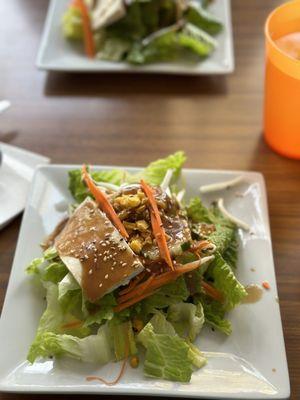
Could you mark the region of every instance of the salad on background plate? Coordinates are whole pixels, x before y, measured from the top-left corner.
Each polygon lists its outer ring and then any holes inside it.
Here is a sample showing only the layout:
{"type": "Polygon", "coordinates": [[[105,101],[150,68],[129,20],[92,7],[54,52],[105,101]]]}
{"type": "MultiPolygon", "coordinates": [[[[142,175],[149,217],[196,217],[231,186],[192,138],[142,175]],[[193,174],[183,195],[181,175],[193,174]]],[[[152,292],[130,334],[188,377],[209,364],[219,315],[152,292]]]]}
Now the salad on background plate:
{"type": "Polygon", "coordinates": [[[200,0],[72,0],[64,14],[62,22],[62,29],[64,37],[71,42],[83,44],[87,57],[102,60],[116,62],[125,62],[136,65],[141,65],[158,62],[164,62],[185,61],[193,63],[200,61],[210,56],[218,46],[218,42],[215,36],[223,30],[223,23],[208,11],[210,1],[200,0]]]}
{"type": "MultiPolygon", "coordinates": [[[[94,171],[83,164],[82,169],[69,171],[69,189],[75,201],[69,205],[68,215],[42,243],[43,256],[33,260],[26,270],[36,282],[45,288],[47,305],[38,325],[36,336],[29,350],[28,359],[32,364],[39,358],[60,357],[69,357],[89,363],[105,364],[118,361],[123,361],[118,378],[109,381],[97,376],[88,376],[88,380],[97,379],[109,385],[117,383],[124,371],[127,360],[133,369],[143,362],[144,375],[151,378],[182,382],[190,382],[193,371],[206,365],[206,359],[194,342],[205,324],[229,336],[233,328],[226,315],[247,297],[247,291],[236,277],[238,243],[236,235],[238,227],[248,230],[248,226],[228,213],[221,199],[206,209],[199,196],[185,200],[185,190],[180,179],[180,172],[185,159],[184,152],[177,152],[164,159],[155,161],[139,173],[132,174],[120,169],[94,171]]],[[[215,189],[219,190],[239,183],[239,177],[225,184],[203,186],[200,192],[205,193],[215,189]]]]}

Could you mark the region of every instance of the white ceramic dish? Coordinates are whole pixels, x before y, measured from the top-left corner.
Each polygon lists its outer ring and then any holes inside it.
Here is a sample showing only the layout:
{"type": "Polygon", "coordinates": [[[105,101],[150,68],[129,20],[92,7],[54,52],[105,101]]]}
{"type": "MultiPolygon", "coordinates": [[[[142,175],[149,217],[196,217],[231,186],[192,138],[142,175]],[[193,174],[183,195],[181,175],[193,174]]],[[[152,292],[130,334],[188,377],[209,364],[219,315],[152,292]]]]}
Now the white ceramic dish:
{"type": "MultiPolygon", "coordinates": [[[[184,384],[148,379],[143,376],[141,367],[137,370],[128,368],[121,382],[112,388],[98,383],[89,383],[84,379],[88,375],[99,375],[110,379],[117,374],[120,365],[112,363],[103,367],[81,363],[66,359],[41,361],[31,365],[25,360],[29,346],[34,337],[37,325],[44,306],[42,296],[33,290],[29,279],[25,274],[24,269],[27,263],[40,254],[39,243],[45,235],[50,232],[62,217],[61,206],[64,201],[72,201],[67,188],[67,171],[75,166],[50,165],[41,167],[37,170],[25,211],[0,325],[0,390],[13,392],[78,393],[173,396],[222,399],[287,399],[290,391],[288,373],[277,293],[270,235],[265,187],[262,175],[254,172],[244,172],[247,182],[234,189],[223,191],[222,195],[229,210],[252,226],[252,233],[239,232],[240,247],[238,277],[245,284],[256,283],[261,284],[265,279],[270,283],[271,289],[264,292],[263,298],[255,304],[244,304],[236,308],[229,316],[233,326],[233,332],[230,338],[206,328],[202,333],[197,343],[207,356],[209,361],[205,367],[194,373],[190,384],[184,384]],[[237,197],[237,192],[243,193],[243,197],[237,197]]],[[[200,185],[231,179],[241,172],[236,171],[184,170],[188,196],[196,195],[200,185]]],[[[202,197],[207,203],[218,197],[220,192],[202,197]]]]}
{"type": "Polygon", "coordinates": [[[233,72],[234,66],[233,44],[231,19],[230,0],[216,0],[211,7],[211,11],[224,23],[224,30],[217,38],[219,44],[218,48],[211,57],[204,61],[191,65],[184,63],[156,63],[152,65],[135,67],[123,62],[121,63],[116,63],[97,60],[91,60],[86,57],[82,48],[76,47],[64,38],[61,29],[61,22],[62,16],[70,0],[51,0],[50,3],[39,50],[36,63],[37,67],[41,69],[57,71],[90,72],[116,72],[139,73],[155,73],[178,74],[192,75],[211,74],[227,74],[233,72]]]}
{"type": "Polygon", "coordinates": [[[41,164],[49,163],[49,159],[45,157],[25,150],[20,148],[1,143],[0,144],[0,149],[2,153],[2,164],[0,167],[0,230],[24,209],[29,188],[36,167],[41,164]]]}

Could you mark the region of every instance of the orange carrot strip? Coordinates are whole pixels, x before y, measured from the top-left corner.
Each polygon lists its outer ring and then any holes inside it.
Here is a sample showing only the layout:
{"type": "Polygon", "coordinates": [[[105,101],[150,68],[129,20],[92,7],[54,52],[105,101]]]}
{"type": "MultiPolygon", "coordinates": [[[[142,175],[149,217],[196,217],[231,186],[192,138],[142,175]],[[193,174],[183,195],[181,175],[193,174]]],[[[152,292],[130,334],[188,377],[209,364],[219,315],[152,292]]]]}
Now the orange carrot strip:
{"type": "Polygon", "coordinates": [[[124,295],[119,297],[118,299],[118,303],[123,303],[132,298],[136,296],[138,296],[145,292],[148,287],[149,287],[155,276],[156,275],[151,275],[147,280],[136,287],[135,289],[124,295]]]}
{"type": "Polygon", "coordinates": [[[85,49],[86,53],[89,58],[94,58],[95,54],[95,45],[93,35],[91,28],[91,26],[89,14],[88,10],[83,0],[77,0],[76,5],[80,9],[82,17],[83,26],[84,38],[85,49]]]}
{"type": "Polygon", "coordinates": [[[210,242],[206,240],[202,240],[204,241],[200,241],[190,248],[189,251],[194,252],[201,250],[207,246],[207,245],[211,245],[211,242],[210,242]]]}
{"type": "Polygon", "coordinates": [[[155,289],[154,291],[148,291],[132,299],[131,299],[124,303],[122,303],[113,308],[116,313],[117,312],[119,312],[127,308],[148,297],[155,293],[155,289]]]}
{"type": "Polygon", "coordinates": [[[117,384],[120,380],[124,374],[127,361],[129,354],[129,342],[127,339],[126,343],[125,352],[125,357],[122,364],[120,371],[117,377],[112,381],[108,381],[101,377],[95,376],[87,376],[86,379],[87,381],[91,381],[96,380],[101,382],[108,386],[113,386],[117,384]]]}
{"type": "MultiPolygon", "coordinates": [[[[162,274],[153,278],[153,279],[149,285],[144,291],[143,293],[133,298],[132,297],[126,302],[118,304],[114,309],[114,311],[118,312],[135,304],[136,303],[153,294],[162,286],[169,283],[174,280],[181,275],[185,273],[190,272],[195,269],[199,267],[199,263],[198,260],[193,262],[180,266],[180,268],[177,267],[174,271],[170,271],[162,274]]],[[[132,295],[132,291],[130,294],[132,295]]]]}
{"type": "Polygon", "coordinates": [[[119,292],[119,296],[125,295],[126,294],[136,287],[137,284],[145,277],[146,273],[144,270],[143,272],[142,272],[130,281],[129,286],[119,292]]]}
{"type": "MultiPolygon", "coordinates": [[[[155,277],[149,282],[150,277],[145,283],[148,282],[147,287],[147,290],[155,290],[177,279],[181,275],[185,273],[189,272],[199,267],[199,263],[197,259],[197,261],[183,265],[179,268],[177,268],[173,271],[169,271],[155,277]]],[[[126,297],[122,296],[119,299],[120,303],[122,303],[126,300],[140,294],[140,291],[138,291],[139,285],[136,289],[129,292],[126,297]]],[[[146,289],[143,286],[143,293],[146,289]]]]}
{"type": "Polygon", "coordinates": [[[270,289],[270,285],[267,281],[263,281],[262,284],[263,287],[268,290],[270,289]]]}
{"type": "Polygon", "coordinates": [[[204,281],[202,281],[201,284],[205,291],[207,295],[220,302],[223,302],[223,296],[221,292],[217,289],[215,288],[211,285],[204,281]]]}
{"type": "Polygon", "coordinates": [[[96,186],[91,177],[87,171],[86,165],[83,165],[82,170],[82,175],[84,180],[90,191],[93,195],[99,204],[101,208],[116,227],[119,231],[123,237],[128,238],[128,234],[124,226],[115,211],[111,204],[104,193],[102,192],[100,188],[96,186]]]}
{"type": "Polygon", "coordinates": [[[76,327],[82,326],[83,322],[81,321],[72,321],[74,322],[70,322],[65,324],[60,327],[63,329],[68,329],[76,327]]]}
{"type": "Polygon", "coordinates": [[[172,261],[166,239],[165,231],[163,227],[161,219],[156,201],[151,187],[147,185],[145,181],[141,179],[141,186],[147,197],[149,201],[150,205],[152,209],[151,216],[151,223],[152,227],[157,243],[161,256],[167,263],[171,270],[174,270],[173,262],[172,261]]]}

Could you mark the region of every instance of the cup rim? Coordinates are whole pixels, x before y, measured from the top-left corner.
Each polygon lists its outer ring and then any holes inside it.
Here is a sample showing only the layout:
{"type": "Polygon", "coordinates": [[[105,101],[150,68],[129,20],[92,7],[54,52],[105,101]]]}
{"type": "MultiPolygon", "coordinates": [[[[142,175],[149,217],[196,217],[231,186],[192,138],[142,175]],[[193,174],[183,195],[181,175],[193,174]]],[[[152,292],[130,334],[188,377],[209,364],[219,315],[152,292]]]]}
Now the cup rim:
{"type": "MultiPolygon", "coordinates": [[[[268,16],[265,22],[264,29],[265,36],[268,43],[273,49],[287,60],[292,63],[300,66],[300,60],[294,58],[289,55],[280,48],[276,43],[272,37],[271,37],[269,28],[270,22],[273,17],[276,13],[281,11],[281,10],[290,6],[294,3],[299,3],[300,6],[300,0],[291,0],[287,2],[283,4],[282,4],[271,11],[271,12],[268,16]]],[[[300,11],[299,13],[299,18],[300,16],[300,11]]]]}

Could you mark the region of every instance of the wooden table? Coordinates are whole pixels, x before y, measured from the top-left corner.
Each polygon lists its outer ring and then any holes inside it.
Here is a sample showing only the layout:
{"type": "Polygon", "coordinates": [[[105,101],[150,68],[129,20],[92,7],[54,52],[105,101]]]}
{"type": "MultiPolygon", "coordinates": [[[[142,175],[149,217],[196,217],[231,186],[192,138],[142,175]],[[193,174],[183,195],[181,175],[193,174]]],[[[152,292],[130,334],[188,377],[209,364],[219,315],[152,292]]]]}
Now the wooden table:
{"type": "MultiPolygon", "coordinates": [[[[233,0],[233,13],[236,65],[236,73],[227,77],[199,77],[54,74],[37,71],[34,65],[48,2],[44,0],[11,0],[1,2],[0,9],[1,20],[0,29],[0,98],[6,98],[12,101],[12,108],[0,117],[0,140],[44,154],[59,163],[80,163],[84,161],[101,164],[140,165],[182,148],[188,156],[187,167],[255,170],[263,173],[267,184],[276,269],[292,389],[292,400],[300,399],[300,245],[300,162],[282,158],[271,151],[262,140],[262,105],[264,56],[263,37],[263,23],[269,11],[281,2],[274,0],[233,0]]],[[[0,304],[3,303],[21,220],[21,216],[0,232],[0,304]]],[[[11,400],[21,398],[37,400],[42,396],[0,394],[0,400],[11,400]]]]}

